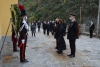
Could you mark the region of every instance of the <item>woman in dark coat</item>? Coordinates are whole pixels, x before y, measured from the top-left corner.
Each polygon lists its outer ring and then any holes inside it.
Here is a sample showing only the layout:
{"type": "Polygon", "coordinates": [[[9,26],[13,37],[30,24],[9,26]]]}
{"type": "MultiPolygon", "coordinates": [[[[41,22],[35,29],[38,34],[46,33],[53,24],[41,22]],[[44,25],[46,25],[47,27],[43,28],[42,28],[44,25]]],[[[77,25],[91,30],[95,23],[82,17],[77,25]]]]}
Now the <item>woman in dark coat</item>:
{"type": "Polygon", "coordinates": [[[58,54],[62,54],[63,52],[64,49],[65,51],[66,47],[65,41],[63,35],[64,37],[64,28],[62,24],[62,20],[60,18],[57,22],[57,24],[55,24],[55,33],[54,37],[56,40],[56,44],[57,44],[56,48],[58,51],[57,52],[58,54]]]}

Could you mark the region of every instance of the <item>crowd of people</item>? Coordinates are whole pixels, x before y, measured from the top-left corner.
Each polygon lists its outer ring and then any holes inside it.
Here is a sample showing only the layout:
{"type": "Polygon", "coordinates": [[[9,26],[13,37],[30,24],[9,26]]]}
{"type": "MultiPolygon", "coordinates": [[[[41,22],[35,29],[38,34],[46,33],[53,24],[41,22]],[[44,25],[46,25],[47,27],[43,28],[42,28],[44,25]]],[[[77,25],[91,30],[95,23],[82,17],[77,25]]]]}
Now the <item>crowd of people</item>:
{"type": "MultiPolygon", "coordinates": [[[[64,37],[66,34],[66,22],[61,19],[57,18],[57,19],[54,20],[56,21],[45,21],[42,23],[43,33],[44,35],[48,35],[48,37],[50,32],[53,36],[54,35],[55,40],[56,38],[56,45],[55,49],[59,50],[57,52],[58,54],[62,54],[64,52],[62,51],[66,49],[66,44],[64,38],[64,37]]],[[[71,13],[70,12],[70,17],[69,18],[71,21],[69,25],[67,35],[67,39],[69,39],[70,48],[71,50],[71,54],[67,55],[71,58],[75,57],[76,47],[75,42],[77,41],[75,40],[79,38],[79,26],[75,18],[75,15],[71,13]]],[[[94,26],[93,22],[91,22],[89,32],[90,30],[90,38],[92,38],[93,34],[94,26]]],[[[38,31],[40,31],[41,23],[39,22],[41,21],[37,22],[38,31]]],[[[32,24],[31,26],[31,32],[32,30],[32,24]]],[[[36,26],[36,22],[31,22],[34,23],[35,23],[36,26]]]]}
{"type": "MultiPolygon", "coordinates": [[[[55,21],[44,21],[42,24],[40,21],[36,22],[37,21],[32,21],[30,28],[31,26],[31,32],[33,32],[35,30],[36,33],[36,26],[38,28],[38,32],[40,32],[40,28],[44,29],[43,30],[43,32],[44,34],[49,36],[49,34],[50,32],[53,36],[54,34],[55,28],[55,24],[57,24],[57,20],[56,22],[57,18],[55,21]]],[[[62,20],[62,24],[64,28],[65,34],[66,32],[66,22],[63,22],[62,20]]],[[[33,33],[32,34],[33,36],[33,33]]]]}
{"type": "MultiPolygon", "coordinates": [[[[32,21],[31,26],[32,38],[34,33],[34,36],[37,36],[35,35],[36,31],[36,27],[38,27],[38,32],[40,32],[41,24],[43,29],[43,34],[49,36],[50,34],[48,33],[52,32],[51,33],[54,37],[56,40],[56,44],[55,49],[57,49],[57,53],[59,54],[63,54],[63,50],[66,50],[66,43],[64,37],[66,34],[66,22],[61,19],[57,18],[57,19],[54,20],[56,21],[44,21],[42,24],[39,20],[37,23],[34,21],[32,21]]],[[[29,27],[27,22],[27,18],[26,13],[23,7],[23,10],[21,5],[19,5],[19,8],[22,8],[20,9],[21,11],[21,19],[19,33],[18,46],[20,49],[20,62],[28,62],[28,61],[25,57],[25,53],[27,41],[27,31],[29,27]]],[[[71,13],[70,12],[69,18],[71,22],[70,22],[68,27],[67,38],[69,41],[70,48],[71,52],[68,56],[70,57],[68,58],[72,58],[75,57],[76,49],[76,43],[75,45],[76,39],[80,38],[79,37],[79,33],[78,24],[75,18],[75,15],[71,13]]],[[[12,27],[12,35],[13,47],[13,51],[15,52],[19,51],[17,49],[17,44],[16,46],[17,40],[17,36],[15,32],[14,27],[12,27]]],[[[90,30],[90,38],[92,38],[94,27],[93,21],[92,23],[91,21],[90,30]]]]}
{"type": "MultiPolygon", "coordinates": [[[[51,33],[54,37],[56,40],[56,44],[55,49],[57,49],[57,53],[60,54],[62,54],[64,49],[65,51],[66,49],[66,44],[64,38],[64,37],[66,34],[66,22],[61,19],[57,18],[56,17],[55,21],[43,21],[45,22],[41,23],[40,22],[39,20],[37,23],[32,21],[31,26],[32,35],[33,37],[34,28],[36,33],[36,24],[38,28],[38,33],[40,30],[41,25],[42,23],[43,32],[43,34],[49,36],[49,33],[51,33]]],[[[67,36],[67,39],[69,39],[70,46],[71,52],[71,54],[67,55],[71,58],[75,57],[76,48],[75,43],[77,38],[78,40],[78,23],[76,22],[75,15],[71,13],[70,16],[70,18],[69,18],[71,21],[69,25],[67,36]]]]}

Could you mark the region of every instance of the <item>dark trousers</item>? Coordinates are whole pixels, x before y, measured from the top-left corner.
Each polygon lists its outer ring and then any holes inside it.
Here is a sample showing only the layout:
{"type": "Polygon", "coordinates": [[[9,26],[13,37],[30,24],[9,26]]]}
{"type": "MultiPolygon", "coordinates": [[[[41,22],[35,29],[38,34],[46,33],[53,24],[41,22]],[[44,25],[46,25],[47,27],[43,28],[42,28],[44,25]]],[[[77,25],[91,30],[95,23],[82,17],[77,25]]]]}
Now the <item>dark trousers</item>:
{"type": "Polygon", "coordinates": [[[49,35],[49,30],[47,30],[47,35],[49,35]]]}
{"type": "Polygon", "coordinates": [[[75,55],[76,50],[76,46],[75,43],[76,39],[70,40],[69,38],[70,47],[71,51],[71,55],[75,55]]]}
{"type": "Polygon", "coordinates": [[[46,30],[43,30],[44,35],[46,32],[46,30]]]}
{"type": "Polygon", "coordinates": [[[13,47],[13,51],[17,51],[17,38],[15,36],[14,32],[12,32],[12,37],[13,47]]]}
{"type": "Polygon", "coordinates": [[[33,36],[33,32],[35,37],[35,31],[32,31],[32,38],[33,36]]]}
{"type": "Polygon", "coordinates": [[[15,38],[13,42],[13,51],[17,51],[17,45],[16,42],[17,44],[17,39],[15,38]]]}
{"type": "Polygon", "coordinates": [[[93,30],[90,30],[90,38],[92,38],[93,34],[93,30]]]}
{"type": "Polygon", "coordinates": [[[25,44],[23,44],[20,48],[20,59],[21,63],[23,61],[25,61],[25,53],[27,40],[27,34],[25,37],[25,44]]]}
{"type": "Polygon", "coordinates": [[[54,31],[52,31],[52,35],[54,35],[54,31]]]}
{"type": "Polygon", "coordinates": [[[40,27],[38,27],[38,32],[40,32],[40,27]]]}

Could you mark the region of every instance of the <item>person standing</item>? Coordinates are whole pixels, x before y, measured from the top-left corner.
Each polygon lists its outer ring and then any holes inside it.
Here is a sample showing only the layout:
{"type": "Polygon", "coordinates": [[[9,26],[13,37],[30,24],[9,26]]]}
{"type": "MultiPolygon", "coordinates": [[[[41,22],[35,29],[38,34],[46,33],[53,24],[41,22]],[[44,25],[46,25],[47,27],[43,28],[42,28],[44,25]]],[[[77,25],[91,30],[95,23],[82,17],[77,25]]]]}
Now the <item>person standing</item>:
{"type": "Polygon", "coordinates": [[[17,47],[17,41],[18,41],[17,37],[17,33],[14,32],[16,32],[12,24],[12,36],[13,48],[13,52],[18,52],[17,47]]]}
{"type": "Polygon", "coordinates": [[[32,22],[31,26],[32,38],[33,36],[33,32],[35,37],[37,36],[35,36],[36,30],[36,26],[34,22],[32,22]]]}
{"type": "Polygon", "coordinates": [[[93,33],[95,26],[93,22],[92,23],[92,19],[91,22],[89,30],[90,34],[90,38],[94,37],[93,36],[93,33]]]}
{"type": "Polygon", "coordinates": [[[56,19],[53,23],[53,29],[52,33],[54,36],[55,30],[55,25],[57,24],[57,20],[56,19]]]}
{"type": "Polygon", "coordinates": [[[38,32],[40,32],[40,30],[41,24],[39,20],[37,24],[38,28],[38,32]]]}
{"type": "Polygon", "coordinates": [[[45,35],[46,29],[46,22],[45,20],[42,26],[43,28],[43,32],[45,35]]]}
{"type": "Polygon", "coordinates": [[[48,20],[47,25],[47,34],[49,37],[50,28],[50,24],[48,20]]]}
{"type": "Polygon", "coordinates": [[[64,21],[63,24],[65,32],[64,35],[66,35],[66,30],[67,24],[66,26],[66,21],[64,21]]]}
{"type": "Polygon", "coordinates": [[[36,21],[34,21],[35,27],[36,25],[36,21]]]}
{"type": "Polygon", "coordinates": [[[56,40],[56,45],[57,43],[56,48],[58,51],[57,52],[58,54],[62,54],[63,52],[64,49],[65,51],[66,47],[65,41],[63,35],[64,37],[63,32],[64,34],[64,28],[62,24],[62,20],[60,18],[57,22],[57,24],[55,24],[55,32],[54,37],[56,40]]]}
{"type": "Polygon", "coordinates": [[[26,62],[30,62],[26,60],[25,57],[25,53],[27,40],[27,35],[28,25],[26,21],[26,15],[25,14],[21,14],[21,18],[22,18],[20,25],[20,31],[19,29],[20,34],[18,46],[20,49],[20,62],[25,63],[26,62]]]}
{"type": "Polygon", "coordinates": [[[75,19],[75,15],[71,13],[69,19],[71,20],[68,30],[67,39],[69,39],[70,48],[71,50],[71,54],[67,55],[70,57],[68,58],[72,58],[75,57],[76,47],[75,43],[77,38],[78,38],[78,24],[75,19]]]}

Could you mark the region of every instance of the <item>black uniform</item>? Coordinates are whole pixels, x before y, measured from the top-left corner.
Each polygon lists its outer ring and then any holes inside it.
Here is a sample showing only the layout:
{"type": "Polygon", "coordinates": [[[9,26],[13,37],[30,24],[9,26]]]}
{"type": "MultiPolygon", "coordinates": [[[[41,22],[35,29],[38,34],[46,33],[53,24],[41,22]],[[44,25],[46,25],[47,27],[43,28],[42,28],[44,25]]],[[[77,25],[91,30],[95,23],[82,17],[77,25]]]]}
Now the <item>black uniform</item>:
{"type": "Polygon", "coordinates": [[[22,25],[24,24],[23,21],[23,19],[20,24],[20,28],[21,28],[23,29],[20,31],[19,43],[18,46],[20,49],[20,62],[26,62],[25,56],[25,52],[27,40],[27,29],[25,28],[25,24],[24,26],[22,25]],[[22,40],[26,40],[25,41],[23,45],[22,40]],[[22,26],[24,27],[22,28],[22,27],[22,26]]]}
{"type": "Polygon", "coordinates": [[[93,34],[93,29],[94,31],[95,26],[96,25],[92,24],[89,29],[90,34],[90,38],[92,38],[93,34]]]}
{"type": "Polygon", "coordinates": [[[69,39],[70,47],[71,51],[71,55],[74,55],[75,56],[76,47],[75,42],[78,37],[78,25],[76,21],[72,21],[74,22],[71,22],[69,26],[68,31],[67,39],[69,39]]]}
{"type": "Polygon", "coordinates": [[[45,34],[46,30],[46,25],[47,27],[46,23],[43,23],[43,27],[42,25],[43,29],[43,33],[45,34]]]}
{"type": "Polygon", "coordinates": [[[57,44],[56,49],[57,49],[59,54],[63,52],[62,51],[66,49],[66,45],[65,42],[63,35],[64,37],[63,32],[64,34],[64,28],[62,24],[58,24],[55,28],[55,33],[54,38],[56,38],[56,42],[57,44]]]}

